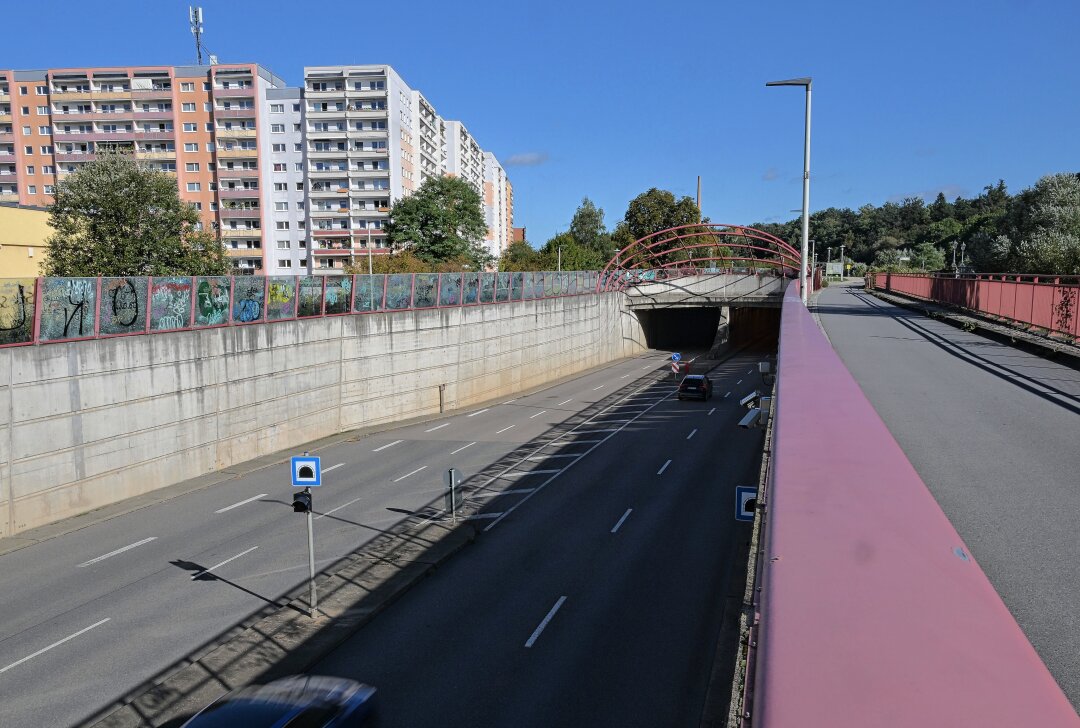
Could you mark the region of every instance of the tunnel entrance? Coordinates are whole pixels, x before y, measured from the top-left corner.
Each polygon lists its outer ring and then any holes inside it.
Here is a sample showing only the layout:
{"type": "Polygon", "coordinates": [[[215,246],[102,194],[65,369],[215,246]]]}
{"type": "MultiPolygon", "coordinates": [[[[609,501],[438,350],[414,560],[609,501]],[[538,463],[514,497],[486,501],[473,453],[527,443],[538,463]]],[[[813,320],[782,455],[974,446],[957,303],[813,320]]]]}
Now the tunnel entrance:
{"type": "Polygon", "coordinates": [[[635,311],[645,336],[647,346],[652,349],[665,350],[685,349],[690,350],[708,349],[712,346],[722,319],[722,311],[720,307],[675,307],[671,308],[640,309],[635,311]]]}
{"type": "Polygon", "coordinates": [[[740,345],[757,342],[763,347],[769,350],[775,350],[778,346],[781,315],[781,308],[757,307],[733,307],[729,309],[730,337],[731,344],[740,345]]]}

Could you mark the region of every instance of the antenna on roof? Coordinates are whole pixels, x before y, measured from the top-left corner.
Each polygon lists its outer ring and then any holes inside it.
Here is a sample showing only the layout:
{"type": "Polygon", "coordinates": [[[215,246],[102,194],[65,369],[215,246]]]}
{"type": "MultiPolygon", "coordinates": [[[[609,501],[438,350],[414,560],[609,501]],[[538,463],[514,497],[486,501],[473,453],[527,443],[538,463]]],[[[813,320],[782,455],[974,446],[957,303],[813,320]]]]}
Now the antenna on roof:
{"type": "Polygon", "coordinates": [[[197,50],[198,65],[202,65],[202,50],[201,35],[204,29],[203,20],[203,12],[201,7],[189,6],[189,19],[191,32],[194,36],[197,50]]]}

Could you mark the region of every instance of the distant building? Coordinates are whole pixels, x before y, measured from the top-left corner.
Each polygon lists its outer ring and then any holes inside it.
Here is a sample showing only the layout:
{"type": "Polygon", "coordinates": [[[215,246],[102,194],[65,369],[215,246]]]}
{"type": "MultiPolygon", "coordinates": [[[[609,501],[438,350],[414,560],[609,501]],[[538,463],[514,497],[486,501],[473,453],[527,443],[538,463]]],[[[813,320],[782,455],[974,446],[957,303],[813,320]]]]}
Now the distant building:
{"type": "Polygon", "coordinates": [[[41,274],[40,267],[46,258],[46,240],[54,231],[48,223],[48,214],[45,207],[27,206],[6,202],[0,204],[0,278],[12,278],[35,277],[41,274]]]}
{"type": "Polygon", "coordinates": [[[526,227],[512,227],[512,242],[526,242],[526,227]]]}

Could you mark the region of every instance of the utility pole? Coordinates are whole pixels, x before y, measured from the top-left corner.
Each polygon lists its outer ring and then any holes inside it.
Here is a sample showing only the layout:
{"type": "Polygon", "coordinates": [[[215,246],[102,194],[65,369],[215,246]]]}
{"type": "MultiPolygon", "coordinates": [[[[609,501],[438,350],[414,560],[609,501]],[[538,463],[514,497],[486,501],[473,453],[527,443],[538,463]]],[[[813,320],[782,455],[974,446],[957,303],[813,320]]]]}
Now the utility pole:
{"type": "Polygon", "coordinates": [[[701,205],[701,177],[699,174],[697,177],[697,207],[699,211],[699,224],[702,220],[701,205]]]}
{"type": "Polygon", "coordinates": [[[204,29],[203,20],[203,12],[201,7],[189,6],[189,19],[191,32],[194,36],[197,50],[198,65],[202,66],[202,52],[201,35],[204,29]]]}
{"type": "Polygon", "coordinates": [[[844,248],[844,244],[841,244],[840,249],[840,259],[841,269],[840,280],[844,282],[845,273],[844,248]]]}

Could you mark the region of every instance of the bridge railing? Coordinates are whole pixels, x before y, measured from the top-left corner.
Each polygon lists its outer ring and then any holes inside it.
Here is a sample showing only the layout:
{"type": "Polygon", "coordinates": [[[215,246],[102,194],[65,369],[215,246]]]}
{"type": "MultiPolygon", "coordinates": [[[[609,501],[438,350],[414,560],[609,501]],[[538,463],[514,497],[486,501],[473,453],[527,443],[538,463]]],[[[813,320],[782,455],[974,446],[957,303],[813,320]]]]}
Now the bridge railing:
{"type": "Polygon", "coordinates": [[[976,561],[799,298],[794,283],[786,293],[782,310],[772,467],[764,505],[765,530],[751,690],[749,724],[766,728],[857,726],[1078,726],[1080,720],[976,561]]]}
{"type": "Polygon", "coordinates": [[[600,290],[621,290],[630,286],[672,280],[692,276],[729,274],[764,275],[780,276],[783,272],[773,266],[754,266],[698,267],[686,265],[645,269],[622,269],[612,268],[602,273],[599,278],[600,290]]]}
{"type": "Polygon", "coordinates": [[[338,276],[219,276],[193,277],[11,278],[0,279],[0,347],[5,347],[252,324],[321,317],[484,305],[596,293],[599,271],[540,271],[536,272],[503,272],[417,273],[338,276]]]}
{"type": "Polygon", "coordinates": [[[959,306],[976,312],[1026,326],[1040,327],[1048,332],[1080,339],[1080,276],[1057,276],[998,274],[968,274],[957,277],[948,275],[892,273],[882,272],[868,276],[871,287],[932,301],[959,306]]]}

